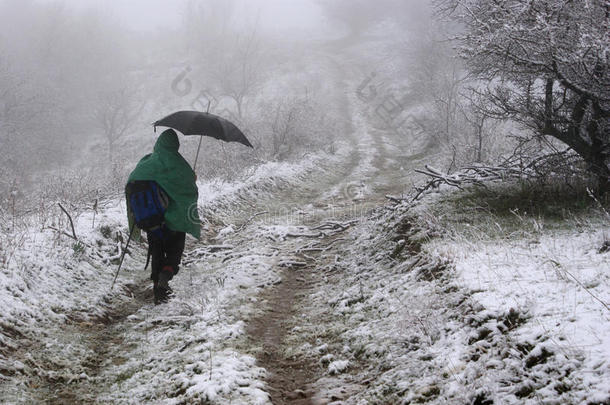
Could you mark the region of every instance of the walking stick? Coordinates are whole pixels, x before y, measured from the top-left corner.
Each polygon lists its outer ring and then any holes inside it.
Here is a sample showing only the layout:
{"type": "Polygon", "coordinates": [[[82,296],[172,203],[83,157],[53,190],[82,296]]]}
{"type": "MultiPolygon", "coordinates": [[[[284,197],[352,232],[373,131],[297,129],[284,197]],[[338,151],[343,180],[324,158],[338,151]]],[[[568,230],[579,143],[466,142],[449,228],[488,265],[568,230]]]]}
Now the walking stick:
{"type": "Polygon", "coordinates": [[[129,245],[133,232],[135,228],[135,221],[132,225],[128,239],[124,250],[122,253],[117,271],[115,275],[112,283],[111,290],[112,290],[122,266],[123,261],[129,245]]]}

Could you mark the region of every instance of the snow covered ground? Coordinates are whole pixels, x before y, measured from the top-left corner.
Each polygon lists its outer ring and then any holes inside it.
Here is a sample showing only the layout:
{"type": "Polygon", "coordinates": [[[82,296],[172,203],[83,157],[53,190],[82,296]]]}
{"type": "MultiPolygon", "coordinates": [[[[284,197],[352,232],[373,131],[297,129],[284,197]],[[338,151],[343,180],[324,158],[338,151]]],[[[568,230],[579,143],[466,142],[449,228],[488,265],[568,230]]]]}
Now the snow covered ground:
{"type": "Polygon", "coordinates": [[[608,234],[608,223],[593,222],[591,226],[559,232],[541,230],[535,239],[513,238],[506,240],[469,241],[433,227],[425,220],[427,205],[436,203],[430,199],[415,209],[405,206],[383,209],[351,231],[347,243],[331,254],[337,259],[320,269],[324,282],[310,297],[302,312],[314,320],[299,327],[299,355],[317,357],[325,376],[311,386],[321,404],[334,398],[348,404],[385,403],[511,403],[602,404],[610,399],[608,352],[610,255],[599,250],[608,234]]]}
{"type": "MultiPolygon", "coordinates": [[[[87,402],[96,398],[103,401],[146,401],[176,392],[192,398],[200,397],[213,399],[223,392],[252,399],[257,404],[267,395],[260,390],[263,371],[256,367],[252,356],[238,353],[233,346],[234,341],[244,334],[244,319],[255,304],[258,289],[277,280],[278,276],[272,271],[273,255],[265,245],[264,236],[285,232],[280,226],[263,229],[258,243],[233,244],[229,261],[221,252],[214,254],[205,246],[189,250],[190,257],[198,258],[196,263],[183,269],[175,284],[177,296],[168,306],[152,306],[152,293],[147,271],[140,270],[145,260],[145,245],[133,243],[113,292],[110,287],[119,256],[127,235],[124,200],[107,201],[96,213],[91,209],[76,209],[73,213],[77,241],[69,237],[71,229],[65,216],[58,208],[43,219],[31,217],[12,232],[2,234],[3,258],[0,300],[5,309],[0,315],[0,369],[3,373],[1,402],[54,400],[61,402],[67,386],[86,379],[97,391],[81,392],[76,398],[87,402]],[[104,329],[110,329],[115,338],[109,342],[101,341],[108,337],[104,329]],[[247,383],[253,378],[257,379],[251,386],[247,383]],[[207,257],[202,266],[201,256],[207,257]]],[[[230,211],[238,225],[247,219],[248,211],[235,208],[244,201],[262,199],[283,188],[297,188],[300,180],[308,175],[320,176],[321,160],[328,164],[344,159],[344,148],[335,155],[313,156],[298,163],[270,163],[263,165],[241,182],[200,184],[202,210],[212,218],[222,208],[225,215],[230,211]]],[[[225,245],[223,238],[235,231],[230,225],[209,245],[225,245]]]]}
{"type": "Polygon", "coordinates": [[[57,208],[34,215],[1,234],[0,281],[0,396],[1,403],[204,403],[273,404],[302,400],[317,404],[406,404],[410,403],[463,404],[601,404],[610,401],[608,350],[610,253],[602,249],[610,234],[608,221],[599,210],[552,223],[514,210],[510,224],[475,210],[457,215],[458,202],[445,202],[462,192],[452,190],[428,196],[418,206],[385,202],[384,193],[403,191],[411,169],[420,161],[402,152],[410,141],[371,127],[365,108],[353,95],[346,97],[354,128],[353,137],[333,154],[318,153],[295,163],[266,163],[236,182],[199,182],[201,216],[206,219],[203,242],[188,241],[182,269],[172,283],[176,296],[166,305],[154,306],[148,272],[143,270],[146,245],[133,243],[114,291],[108,291],[127,233],[123,200],[104,201],[99,207],[67,207],[75,222],[76,241],[64,214],[57,208]]]}
{"type": "MultiPolygon", "coordinates": [[[[522,223],[523,234],[500,239],[486,236],[480,233],[481,237],[474,239],[455,233],[451,237],[436,239],[425,245],[425,250],[433,255],[448,258],[455,264],[456,281],[464,288],[474,291],[472,297],[491,312],[519,311],[529,320],[514,332],[513,339],[532,346],[530,356],[536,354],[562,359],[563,364],[577,364],[578,368],[568,386],[579,387],[578,402],[608,400],[610,391],[610,309],[610,255],[604,247],[610,237],[610,218],[603,213],[588,216],[577,226],[545,227],[543,221],[520,216],[515,219],[522,223]]],[[[540,388],[539,378],[522,383],[540,388]]],[[[540,394],[553,395],[553,391],[540,394]]]]}

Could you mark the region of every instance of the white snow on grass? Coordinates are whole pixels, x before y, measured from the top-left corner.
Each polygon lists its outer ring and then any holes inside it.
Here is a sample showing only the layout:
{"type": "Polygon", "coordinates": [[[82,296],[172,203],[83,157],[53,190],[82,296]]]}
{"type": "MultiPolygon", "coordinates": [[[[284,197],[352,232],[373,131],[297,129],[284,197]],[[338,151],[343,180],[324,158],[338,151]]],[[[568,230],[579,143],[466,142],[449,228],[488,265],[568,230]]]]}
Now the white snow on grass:
{"type": "Polygon", "coordinates": [[[349,364],[349,360],[335,360],[337,361],[332,361],[328,366],[328,370],[329,374],[333,375],[335,374],[339,374],[343,372],[348,368],[349,364]]]}
{"type": "Polygon", "coordinates": [[[73,234],[67,218],[57,206],[38,216],[33,216],[10,232],[1,234],[3,251],[9,252],[0,269],[0,303],[4,309],[0,314],[0,369],[3,387],[0,401],[15,402],[16,396],[26,402],[36,401],[29,390],[19,386],[22,378],[41,378],[51,381],[76,381],[87,378],[80,360],[92,354],[90,349],[81,341],[68,336],[76,324],[103,322],[113,310],[130,300],[124,285],[130,283],[129,266],[143,257],[138,251],[126,260],[123,277],[128,280],[116,285],[113,291],[109,291],[120,252],[118,236],[127,237],[120,233],[124,216],[124,201],[103,201],[95,215],[92,208],[66,207],[73,218],[78,242],[65,234],[73,234]]]}
{"type": "Polygon", "coordinates": [[[199,205],[204,214],[213,213],[221,215],[226,215],[225,211],[236,203],[253,205],[258,199],[269,196],[280,188],[286,188],[290,186],[295,186],[313,176],[316,171],[323,170],[338,164],[344,159],[351,149],[346,143],[339,143],[337,150],[334,154],[322,153],[315,155],[310,153],[298,162],[267,162],[254,168],[238,181],[225,181],[218,179],[198,182],[199,196],[199,205]]]}
{"type": "Polygon", "coordinates": [[[160,306],[144,305],[132,318],[130,327],[126,335],[124,345],[133,348],[127,355],[129,360],[122,364],[104,369],[104,378],[112,383],[103,400],[117,402],[128,402],[134,398],[136,402],[181,403],[192,401],[226,403],[232,399],[247,403],[257,404],[268,403],[268,396],[263,389],[264,370],[256,366],[254,357],[239,348],[245,346],[246,333],[244,320],[248,319],[256,310],[259,285],[266,285],[274,281],[276,277],[273,268],[274,259],[272,253],[261,245],[251,246],[236,244],[237,248],[230,252],[235,258],[228,257],[223,251],[211,255],[203,261],[182,269],[171,283],[176,295],[169,303],[160,306]]]}
{"type": "MultiPolygon", "coordinates": [[[[610,301],[610,253],[600,253],[599,249],[610,234],[610,226],[580,230],[544,231],[534,239],[521,238],[499,241],[436,240],[426,245],[426,249],[433,254],[452,258],[455,264],[458,281],[467,288],[477,291],[473,297],[491,311],[506,311],[513,307],[526,312],[532,319],[518,331],[517,335],[524,340],[534,340],[537,336],[544,335],[549,337],[549,342],[544,346],[547,350],[564,354],[568,358],[582,358],[583,383],[590,396],[607,395],[610,391],[610,312],[608,308],[610,301]]],[[[542,350],[542,344],[534,349],[542,350]]]]}
{"type": "Polygon", "coordinates": [[[117,246],[116,231],[120,228],[121,204],[117,202],[98,215],[94,225],[92,212],[83,212],[75,222],[75,232],[79,240],[77,241],[48,227],[60,228],[71,235],[71,230],[63,213],[57,208],[50,218],[40,222],[36,220],[34,224],[23,226],[1,236],[3,249],[9,252],[0,269],[0,283],[3,287],[0,297],[0,301],[5,309],[0,316],[3,323],[21,328],[32,322],[30,326],[35,327],[34,323],[48,321],[65,322],[68,316],[78,318],[81,313],[84,319],[104,313],[103,296],[109,292],[112,279],[114,266],[109,262],[120,253],[117,246]],[[103,227],[108,227],[108,234],[101,233],[103,227]],[[102,289],[100,285],[107,287],[102,289]]]}
{"type": "Polygon", "coordinates": [[[608,266],[610,253],[597,253],[609,231],[598,224],[576,230],[540,232],[534,243],[525,238],[468,241],[428,225],[425,210],[414,210],[405,205],[378,211],[371,217],[365,218],[345,236],[348,240],[318,260],[327,265],[318,268],[324,282],[310,297],[303,311],[313,320],[300,328],[308,344],[300,344],[299,355],[316,357],[321,364],[331,364],[336,359],[349,360],[349,367],[339,376],[329,375],[315,384],[319,391],[316,397],[329,399],[334,394],[346,404],[376,403],[481,403],[524,404],[603,403],[610,398],[608,360],[608,311],[598,300],[608,302],[608,266]],[[328,387],[343,385],[345,372],[352,383],[364,382],[357,391],[337,394],[328,387]],[[313,348],[322,345],[327,349],[322,353],[313,348]]]}
{"type": "MultiPolygon", "coordinates": [[[[186,257],[188,262],[172,282],[176,295],[167,305],[154,306],[148,270],[141,271],[146,259],[146,244],[133,241],[113,293],[110,287],[128,233],[123,199],[101,202],[96,213],[90,208],[67,207],[73,217],[79,242],[67,236],[72,232],[65,216],[58,208],[46,218],[33,217],[11,233],[2,233],[2,256],[0,302],[6,308],[0,315],[0,342],[1,402],[37,402],[56,397],[64,390],[75,390],[78,400],[121,403],[177,403],[204,401],[261,404],[270,402],[263,384],[265,371],[257,366],[246,340],[245,321],[260,309],[257,296],[260,289],[278,282],[276,253],[267,242],[299,229],[283,225],[255,227],[256,236],[239,232],[235,224],[229,222],[216,236],[218,251],[196,247],[186,257]],[[86,387],[95,387],[95,391],[79,392],[79,380],[86,387]],[[127,316],[115,322],[109,318],[127,316]]],[[[298,163],[266,163],[242,180],[230,183],[200,182],[200,203],[207,212],[222,213],[223,209],[241,205],[244,201],[271,198],[279,189],[294,187],[340,162],[349,151],[344,147],[334,155],[310,155],[298,163]]],[[[241,209],[240,221],[252,210],[241,209]]]]}

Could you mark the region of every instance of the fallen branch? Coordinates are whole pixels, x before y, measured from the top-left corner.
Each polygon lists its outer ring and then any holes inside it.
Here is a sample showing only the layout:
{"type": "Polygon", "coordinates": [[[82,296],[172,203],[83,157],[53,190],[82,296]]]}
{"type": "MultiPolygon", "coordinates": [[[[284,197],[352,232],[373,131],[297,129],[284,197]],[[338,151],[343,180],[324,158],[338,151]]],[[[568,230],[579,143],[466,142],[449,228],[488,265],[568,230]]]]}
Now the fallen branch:
{"type": "Polygon", "coordinates": [[[341,241],[345,241],[348,239],[346,238],[336,238],[326,245],[324,246],[320,246],[320,244],[310,244],[297,249],[296,253],[298,254],[302,254],[306,252],[324,252],[330,250],[333,244],[334,244],[341,241]]]}
{"type": "MultiPolygon", "coordinates": [[[[55,227],[51,226],[47,226],[46,229],[50,229],[69,237],[73,239],[74,239],[74,236],[70,234],[63,230],[61,230],[55,227]]],[[[76,240],[78,241],[77,238],[76,240]]]]}
{"type": "Polygon", "coordinates": [[[405,201],[405,199],[397,197],[396,197],[389,195],[385,195],[385,198],[393,202],[397,203],[401,203],[401,202],[405,201]]]}
{"type": "Polygon", "coordinates": [[[183,345],[181,349],[179,349],[179,352],[183,352],[184,351],[189,347],[194,344],[205,343],[207,340],[207,338],[201,338],[197,339],[191,340],[187,342],[183,345]]]}
{"type": "Polygon", "coordinates": [[[354,224],[358,222],[358,220],[352,220],[345,222],[333,221],[329,221],[310,229],[315,230],[337,230],[342,231],[347,229],[354,224]]]}
{"type": "MultiPolygon", "coordinates": [[[[463,190],[463,186],[470,184],[486,188],[487,187],[484,182],[504,179],[508,177],[521,177],[522,171],[512,167],[502,168],[504,167],[478,166],[472,166],[466,167],[455,173],[450,175],[443,174],[438,170],[426,164],[424,169],[414,169],[417,172],[432,178],[420,187],[414,187],[416,194],[411,200],[412,203],[429,190],[444,184],[463,190]]],[[[399,203],[404,200],[395,199],[394,201],[399,203]]]]}
{"type": "Polygon", "coordinates": [[[299,248],[297,251],[297,253],[308,252],[321,252],[326,250],[326,248],[318,247],[309,247],[307,248],[299,248]]]}
{"type": "Polygon", "coordinates": [[[78,241],[78,239],[76,235],[74,226],[72,218],[68,212],[66,210],[61,204],[62,203],[58,203],[58,204],[60,208],[67,216],[69,220],[71,227],[73,240],[74,239],[78,241]]]}
{"type": "Polygon", "coordinates": [[[194,250],[188,252],[188,255],[198,255],[200,256],[225,250],[230,250],[234,249],[234,246],[230,245],[207,245],[194,250]]]}
{"type": "Polygon", "coordinates": [[[205,247],[210,251],[208,252],[212,253],[223,250],[229,250],[234,249],[234,246],[232,245],[209,245],[205,247]]]}
{"type": "Polygon", "coordinates": [[[335,230],[339,229],[340,230],[344,230],[348,228],[350,223],[346,223],[345,225],[338,222],[333,221],[329,221],[315,227],[310,229],[315,230],[335,230]]]}
{"type": "Polygon", "coordinates": [[[344,238],[339,238],[335,239],[328,244],[326,245],[325,250],[328,250],[331,246],[337,242],[341,241],[345,241],[348,239],[344,238]]]}
{"type": "Polygon", "coordinates": [[[299,233],[288,233],[283,236],[287,237],[300,238],[302,237],[313,238],[320,238],[326,236],[326,234],[322,232],[320,232],[315,234],[299,233]]]}
{"type": "Polygon", "coordinates": [[[257,217],[263,215],[268,214],[268,211],[263,211],[254,214],[251,216],[239,227],[238,232],[239,232],[245,228],[248,225],[257,217]]]}
{"type": "Polygon", "coordinates": [[[223,251],[226,251],[234,249],[234,246],[230,245],[209,245],[190,251],[184,254],[183,264],[188,265],[207,255],[223,251]]]}
{"type": "Polygon", "coordinates": [[[102,259],[104,260],[102,260],[104,264],[108,264],[115,260],[119,260],[121,258],[121,254],[116,255],[108,257],[102,259]]]}
{"type": "Polygon", "coordinates": [[[317,259],[311,256],[309,256],[303,253],[297,253],[305,259],[310,261],[317,262],[317,259]]]}
{"type": "Polygon", "coordinates": [[[278,263],[278,266],[281,267],[293,268],[298,267],[306,267],[308,263],[294,260],[283,260],[278,263]]]}
{"type": "Polygon", "coordinates": [[[570,148],[565,150],[534,157],[517,155],[517,151],[510,157],[497,166],[477,164],[464,167],[450,175],[444,174],[439,170],[427,164],[424,169],[414,169],[418,172],[432,178],[421,186],[414,187],[415,195],[410,201],[413,202],[430,189],[438,187],[443,184],[459,188],[467,184],[473,184],[477,186],[486,187],[485,182],[506,180],[510,178],[521,179],[536,179],[562,172],[573,174],[578,172],[578,163],[583,160],[570,148]]]}

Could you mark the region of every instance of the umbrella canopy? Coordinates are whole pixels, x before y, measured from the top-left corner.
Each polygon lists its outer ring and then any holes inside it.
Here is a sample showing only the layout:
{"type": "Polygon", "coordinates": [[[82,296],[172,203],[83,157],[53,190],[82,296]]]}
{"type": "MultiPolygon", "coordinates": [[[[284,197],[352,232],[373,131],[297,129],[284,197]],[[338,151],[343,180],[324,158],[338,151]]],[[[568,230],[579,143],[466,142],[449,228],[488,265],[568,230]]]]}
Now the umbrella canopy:
{"type": "Polygon", "coordinates": [[[211,113],[195,111],[180,111],[169,115],[153,123],[154,127],[161,126],[172,128],[177,130],[186,135],[193,135],[208,136],[228,142],[238,142],[249,147],[253,147],[249,141],[245,136],[234,124],[227,120],[211,113]]]}

